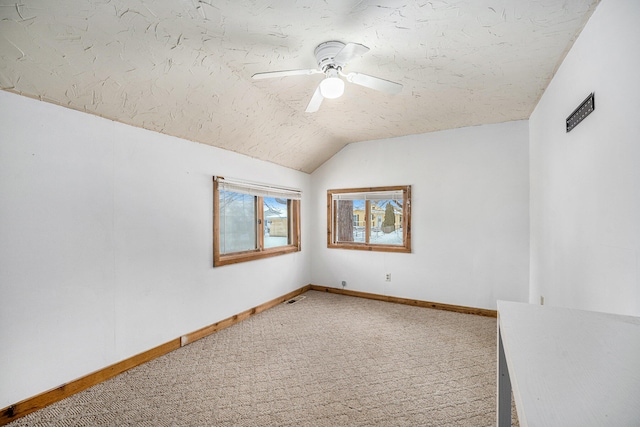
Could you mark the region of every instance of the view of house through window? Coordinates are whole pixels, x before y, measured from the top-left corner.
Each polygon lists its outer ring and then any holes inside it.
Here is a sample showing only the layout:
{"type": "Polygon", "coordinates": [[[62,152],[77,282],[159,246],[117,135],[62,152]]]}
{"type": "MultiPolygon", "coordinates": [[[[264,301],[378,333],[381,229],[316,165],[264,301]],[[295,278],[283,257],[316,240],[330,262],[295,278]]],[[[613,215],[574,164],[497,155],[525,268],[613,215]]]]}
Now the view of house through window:
{"type": "Polygon", "coordinates": [[[299,216],[299,201],[302,194],[298,191],[252,183],[248,183],[216,177],[214,181],[214,266],[217,266],[267,257],[297,251],[300,247],[299,216]]]}
{"type": "Polygon", "coordinates": [[[410,185],[400,187],[385,187],[361,189],[328,190],[328,220],[329,236],[328,247],[352,249],[410,252],[410,185]]]}
{"type": "Polygon", "coordinates": [[[263,200],[264,224],[264,247],[269,248],[289,245],[289,225],[288,216],[289,204],[287,199],[271,197],[265,197],[263,200]]]}

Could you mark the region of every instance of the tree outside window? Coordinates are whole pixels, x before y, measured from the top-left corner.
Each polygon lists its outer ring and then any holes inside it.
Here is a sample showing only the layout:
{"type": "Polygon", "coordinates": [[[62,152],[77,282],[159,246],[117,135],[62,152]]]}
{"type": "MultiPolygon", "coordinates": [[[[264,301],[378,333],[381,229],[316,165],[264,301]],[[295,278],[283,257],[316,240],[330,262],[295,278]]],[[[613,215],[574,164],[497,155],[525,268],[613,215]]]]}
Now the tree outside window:
{"type": "Polygon", "coordinates": [[[410,252],[410,186],[399,186],[395,187],[385,187],[354,189],[328,190],[328,247],[335,248],[399,252],[410,252]]]}

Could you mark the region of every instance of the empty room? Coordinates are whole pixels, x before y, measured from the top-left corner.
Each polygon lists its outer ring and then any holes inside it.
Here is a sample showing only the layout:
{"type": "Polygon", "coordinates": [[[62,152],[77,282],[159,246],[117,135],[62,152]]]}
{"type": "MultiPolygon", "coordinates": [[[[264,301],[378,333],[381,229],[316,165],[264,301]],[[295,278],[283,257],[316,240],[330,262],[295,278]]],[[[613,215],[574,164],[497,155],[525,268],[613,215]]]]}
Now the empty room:
{"type": "Polygon", "coordinates": [[[329,426],[640,425],[640,351],[640,2],[633,0],[228,1],[206,0],[0,0],[0,425],[290,425],[329,426]]]}

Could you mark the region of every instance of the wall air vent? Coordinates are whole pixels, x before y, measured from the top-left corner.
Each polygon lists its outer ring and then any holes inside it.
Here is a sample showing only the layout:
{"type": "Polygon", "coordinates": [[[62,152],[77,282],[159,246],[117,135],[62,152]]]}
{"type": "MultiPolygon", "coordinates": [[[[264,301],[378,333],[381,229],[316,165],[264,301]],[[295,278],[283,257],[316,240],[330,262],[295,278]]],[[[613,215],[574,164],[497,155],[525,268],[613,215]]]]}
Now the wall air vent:
{"type": "Polygon", "coordinates": [[[591,93],[573,112],[566,120],[566,132],[568,133],[574,128],[595,109],[594,93],[591,93]]]}

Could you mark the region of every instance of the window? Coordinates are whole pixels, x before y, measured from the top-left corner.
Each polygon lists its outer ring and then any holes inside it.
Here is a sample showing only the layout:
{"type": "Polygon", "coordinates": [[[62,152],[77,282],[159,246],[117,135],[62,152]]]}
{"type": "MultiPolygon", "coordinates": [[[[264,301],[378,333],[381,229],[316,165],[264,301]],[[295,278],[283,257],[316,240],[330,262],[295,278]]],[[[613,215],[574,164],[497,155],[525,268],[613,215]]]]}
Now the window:
{"type": "Polygon", "coordinates": [[[401,252],[411,252],[410,235],[410,224],[411,186],[395,186],[391,187],[363,188],[332,190],[327,191],[328,248],[337,248],[376,251],[401,252]]]}
{"type": "Polygon", "coordinates": [[[214,177],[214,267],[300,251],[300,207],[301,191],[281,188],[259,184],[227,179],[220,177],[214,177]]]}

